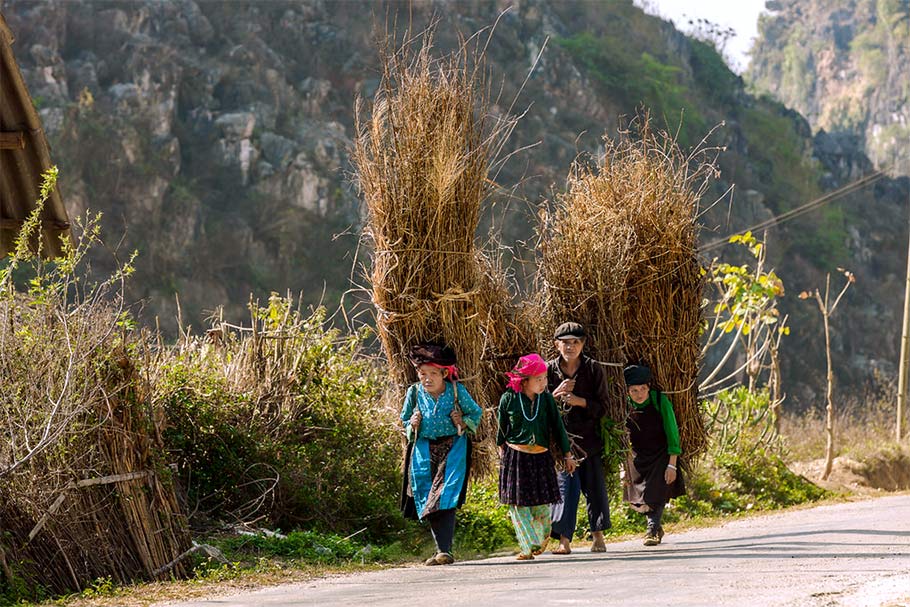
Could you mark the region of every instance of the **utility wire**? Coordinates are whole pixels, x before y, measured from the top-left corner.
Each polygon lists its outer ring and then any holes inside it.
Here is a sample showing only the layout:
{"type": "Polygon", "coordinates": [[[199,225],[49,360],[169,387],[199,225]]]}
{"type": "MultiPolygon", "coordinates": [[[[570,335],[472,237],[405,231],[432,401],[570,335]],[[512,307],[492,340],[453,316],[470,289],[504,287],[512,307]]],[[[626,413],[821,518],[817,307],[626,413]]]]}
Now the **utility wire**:
{"type": "MultiPolygon", "coordinates": [[[[872,172],[855,181],[795,208],[768,219],[738,232],[739,233],[759,231],[780,224],[821,207],[833,201],[865,187],[887,175],[886,168],[872,172]]],[[[700,248],[701,251],[710,251],[729,243],[729,239],[725,238],[710,242],[700,248]]]]}

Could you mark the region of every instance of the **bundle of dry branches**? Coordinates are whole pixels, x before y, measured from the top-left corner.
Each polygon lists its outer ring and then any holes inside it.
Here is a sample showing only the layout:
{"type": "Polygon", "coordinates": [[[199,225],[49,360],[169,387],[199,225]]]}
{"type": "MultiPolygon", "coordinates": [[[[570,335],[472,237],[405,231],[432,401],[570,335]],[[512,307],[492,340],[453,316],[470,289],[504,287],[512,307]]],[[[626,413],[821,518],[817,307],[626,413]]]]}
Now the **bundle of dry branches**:
{"type": "Polygon", "coordinates": [[[120,328],[122,297],[110,293],[113,284],[107,282],[86,295],[68,273],[36,278],[36,290],[23,297],[5,287],[0,300],[0,375],[6,441],[0,456],[0,514],[4,534],[0,544],[0,565],[6,578],[57,592],[79,591],[100,577],[119,582],[183,575],[185,568],[175,560],[190,544],[186,520],[175,493],[159,432],[161,425],[148,408],[147,385],[137,373],[137,349],[133,333],[120,328]],[[66,300],[75,292],[77,302],[66,300]]]}
{"type": "MultiPolygon", "coordinates": [[[[442,340],[455,348],[466,387],[481,405],[494,406],[502,390],[501,364],[484,362],[511,349],[511,344],[529,332],[516,330],[503,320],[510,316],[508,291],[498,270],[475,249],[475,233],[483,204],[493,184],[488,177],[504,142],[514,125],[514,119],[492,117],[484,83],[482,50],[465,41],[457,51],[437,60],[432,57],[432,28],[397,51],[384,53],[384,74],[368,119],[358,103],[354,163],[369,215],[364,233],[372,249],[371,294],[377,313],[377,329],[397,387],[391,399],[399,401],[405,386],[417,378],[405,355],[410,345],[427,340],[442,340]]],[[[477,435],[481,442],[493,433],[492,416],[486,415],[477,435]]],[[[478,461],[481,471],[490,470],[493,460],[483,456],[478,461]]]]}
{"type": "MultiPolygon", "coordinates": [[[[697,257],[696,223],[698,202],[716,171],[708,148],[700,147],[688,155],[682,152],[671,135],[651,131],[646,116],[635,122],[636,132],[622,131],[617,140],[605,137],[605,156],[594,168],[577,162],[569,176],[566,193],[557,199],[545,215],[540,231],[542,256],[539,272],[541,298],[539,306],[543,329],[550,332],[557,323],[572,319],[590,328],[589,352],[598,361],[614,363],[606,368],[613,396],[608,415],[619,421],[625,416],[625,391],[621,370],[624,364],[642,363],[652,367],[658,385],[673,401],[679,422],[684,453],[691,457],[703,450],[707,439],[697,403],[697,378],[700,355],[701,300],[703,279],[697,257]]],[[[549,333],[540,337],[545,344],[549,333]]]]}

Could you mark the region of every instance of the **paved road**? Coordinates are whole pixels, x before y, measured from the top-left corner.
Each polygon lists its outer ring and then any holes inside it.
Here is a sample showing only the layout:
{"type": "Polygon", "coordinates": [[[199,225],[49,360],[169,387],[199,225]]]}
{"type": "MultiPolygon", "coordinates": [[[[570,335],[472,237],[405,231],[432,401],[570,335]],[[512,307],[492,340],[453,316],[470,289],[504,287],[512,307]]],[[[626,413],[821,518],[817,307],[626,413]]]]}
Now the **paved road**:
{"type": "Polygon", "coordinates": [[[578,551],[566,557],[546,554],[531,562],[516,562],[512,556],[460,563],[446,567],[410,567],[321,579],[233,596],[176,604],[172,607],[297,607],[305,605],[348,605],[361,607],[450,606],[634,605],[638,607],[686,606],[825,607],[910,607],[910,494],[733,521],[714,528],[667,535],[662,546],[645,549],[638,540],[609,544],[605,555],[578,551]]]}

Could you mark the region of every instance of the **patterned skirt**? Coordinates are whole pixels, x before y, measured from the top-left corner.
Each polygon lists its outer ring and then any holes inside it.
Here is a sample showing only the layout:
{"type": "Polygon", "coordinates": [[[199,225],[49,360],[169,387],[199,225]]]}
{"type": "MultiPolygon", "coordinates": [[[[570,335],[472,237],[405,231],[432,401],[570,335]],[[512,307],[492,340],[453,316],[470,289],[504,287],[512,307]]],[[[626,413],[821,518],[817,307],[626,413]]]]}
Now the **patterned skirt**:
{"type": "Polygon", "coordinates": [[[554,462],[549,451],[536,454],[521,452],[506,446],[504,455],[500,463],[499,480],[500,501],[505,504],[520,506],[534,506],[561,502],[554,462]]]}

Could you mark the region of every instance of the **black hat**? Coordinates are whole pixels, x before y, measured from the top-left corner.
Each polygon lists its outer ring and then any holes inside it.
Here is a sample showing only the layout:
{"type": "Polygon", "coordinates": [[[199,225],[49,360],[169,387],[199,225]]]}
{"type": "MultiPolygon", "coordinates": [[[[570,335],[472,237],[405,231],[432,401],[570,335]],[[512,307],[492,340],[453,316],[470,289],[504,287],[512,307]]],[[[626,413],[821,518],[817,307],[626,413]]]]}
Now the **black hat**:
{"type": "Polygon", "coordinates": [[[559,325],[556,329],[554,335],[554,339],[575,338],[585,338],[586,334],[585,330],[581,324],[574,322],[566,322],[559,325]]]}
{"type": "Polygon", "coordinates": [[[651,371],[647,366],[637,365],[631,365],[624,368],[623,374],[627,386],[649,384],[652,380],[652,375],[651,371]]]}
{"type": "Polygon", "coordinates": [[[408,357],[412,364],[416,366],[429,363],[445,366],[451,366],[457,364],[456,355],[453,349],[446,345],[435,343],[421,343],[412,346],[409,352],[408,357]]]}

